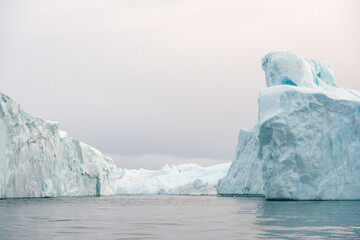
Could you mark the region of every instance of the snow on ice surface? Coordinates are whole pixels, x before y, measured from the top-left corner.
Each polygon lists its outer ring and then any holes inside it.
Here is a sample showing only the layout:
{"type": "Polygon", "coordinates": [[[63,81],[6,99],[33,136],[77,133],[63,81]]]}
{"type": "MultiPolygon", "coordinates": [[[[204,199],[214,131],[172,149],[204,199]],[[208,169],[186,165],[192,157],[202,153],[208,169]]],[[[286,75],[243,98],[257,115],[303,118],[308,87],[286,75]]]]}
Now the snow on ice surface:
{"type": "Polygon", "coordinates": [[[81,196],[98,195],[110,195],[115,193],[113,171],[115,167],[110,159],[102,155],[100,151],[77,140],[67,136],[66,132],[59,131],[58,127],[58,123],[44,120],[34,117],[28,114],[14,101],[10,97],[0,93],[0,198],[33,197],[81,196]]]}
{"type": "Polygon", "coordinates": [[[216,194],[216,185],[219,179],[225,176],[231,163],[225,163],[208,167],[204,167],[194,164],[185,164],[168,166],[168,165],[159,170],[152,170],[140,169],[138,170],[118,169],[117,174],[119,179],[117,181],[117,194],[190,194],[194,195],[207,194],[216,194]]]}
{"type": "Polygon", "coordinates": [[[220,183],[218,193],[243,194],[249,189],[248,194],[261,191],[251,191],[259,183],[263,182],[263,189],[265,197],[269,199],[330,200],[360,199],[360,91],[340,88],[334,81],[334,75],[330,65],[324,60],[302,58],[291,52],[273,52],[264,57],[262,62],[268,88],[262,89],[259,94],[259,113],[257,127],[248,132],[240,132],[236,156],[227,175],[220,183]],[[256,170],[255,164],[259,161],[262,174],[253,174],[256,170]],[[257,155],[247,149],[255,148],[257,155]]]}

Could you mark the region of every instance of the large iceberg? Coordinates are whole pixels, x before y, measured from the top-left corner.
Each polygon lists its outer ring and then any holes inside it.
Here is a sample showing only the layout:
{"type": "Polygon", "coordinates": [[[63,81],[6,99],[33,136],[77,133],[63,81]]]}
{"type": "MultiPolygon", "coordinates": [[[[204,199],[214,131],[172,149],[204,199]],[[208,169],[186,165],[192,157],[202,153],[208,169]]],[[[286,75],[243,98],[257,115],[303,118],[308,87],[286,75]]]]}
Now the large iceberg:
{"type": "MultiPolygon", "coordinates": [[[[249,142],[257,154],[257,159],[253,153],[240,152],[235,159],[226,177],[221,182],[218,189],[219,193],[234,193],[245,194],[244,190],[263,181],[263,192],[267,199],[326,200],[349,200],[360,199],[360,91],[341,88],[334,82],[334,75],[330,64],[323,60],[307,59],[298,56],[291,52],[273,52],[264,57],[262,62],[268,88],[262,89],[259,94],[258,132],[253,133],[253,137],[257,137],[258,145],[255,140],[249,142]],[[259,163],[262,174],[249,174],[249,170],[256,171],[255,163],[259,163]]],[[[245,137],[239,137],[238,149],[248,149],[243,145],[249,144],[245,137]]]]}
{"type": "Polygon", "coordinates": [[[218,180],[224,177],[228,171],[230,163],[224,163],[207,167],[202,167],[196,164],[166,165],[161,170],[131,169],[121,169],[119,168],[116,174],[118,178],[116,185],[117,190],[116,194],[176,194],[207,195],[217,194],[216,187],[218,180]]]}
{"type": "Polygon", "coordinates": [[[32,116],[27,113],[14,101],[10,97],[0,93],[0,198],[37,197],[76,196],[105,195],[110,195],[115,193],[115,178],[113,172],[116,169],[111,160],[103,155],[96,149],[68,136],[63,132],[58,129],[58,123],[46,121],[32,116]]]}

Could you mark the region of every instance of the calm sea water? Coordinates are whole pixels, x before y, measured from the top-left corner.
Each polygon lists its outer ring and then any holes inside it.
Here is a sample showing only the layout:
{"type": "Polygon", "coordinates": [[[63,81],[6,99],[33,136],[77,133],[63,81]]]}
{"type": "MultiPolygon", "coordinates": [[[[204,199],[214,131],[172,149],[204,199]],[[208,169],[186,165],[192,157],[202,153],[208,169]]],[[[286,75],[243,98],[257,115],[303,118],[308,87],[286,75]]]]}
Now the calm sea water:
{"type": "Polygon", "coordinates": [[[271,238],[280,239],[360,239],[360,201],[267,201],[261,198],[231,198],[212,196],[113,196],[108,197],[55,198],[51,199],[14,199],[0,200],[0,239],[267,239],[271,238]]]}

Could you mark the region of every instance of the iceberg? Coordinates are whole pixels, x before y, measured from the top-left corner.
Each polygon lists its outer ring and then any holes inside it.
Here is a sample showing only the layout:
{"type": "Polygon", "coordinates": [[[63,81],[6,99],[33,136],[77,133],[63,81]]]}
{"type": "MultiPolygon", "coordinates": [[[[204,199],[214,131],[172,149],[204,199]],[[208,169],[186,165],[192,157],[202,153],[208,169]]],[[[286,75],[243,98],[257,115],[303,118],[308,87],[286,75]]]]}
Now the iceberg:
{"type": "Polygon", "coordinates": [[[111,159],[105,156],[98,150],[75,139],[70,137],[64,132],[59,130],[59,123],[47,121],[32,116],[23,110],[20,105],[4,94],[0,93],[0,198],[41,197],[78,196],[111,195],[115,193],[115,178],[114,173],[115,167],[111,159]]]}
{"type": "Polygon", "coordinates": [[[43,120],[30,115],[23,110],[20,105],[4,94],[0,93],[0,198],[43,197],[82,196],[90,196],[124,194],[216,194],[216,185],[219,179],[224,177],[229,169],[230,163],[221,164],[208,167],[204,167],[194,164],[185,164],[174,166],[166,166],[159,170],[155,171],[143,169],[135,170],[116,168],[111,158],[105,156],[98,150],[78,140],[68,136],[66,132],[59,130],[59,123],[43,120]]]}
{"type": "Polygon", "coordinates": [[[291,52],[271,52],[262,59],[262,66],[265,72],[267,88],[260,90],[258,101],[259,106],[257,127],[252,130],[253,137],[257,138],[258,146],[256,140],[248,141],[243,131],[244,137],[239,137],[238,148],[241,152],[237,154],[226,177],[221,180],[218,190],[219,193],[247,194],[243,189],[251,189],[252,185],[263,183],[263,194],[268,199],[321,200],[360,200],[360,91],[342,88],[335,83],[333,71],[330,64],[323,60],[307,59],[300,57],[291,52]],[[248,174],[254,172],[258,163],[262,174],[248,174]],[[253,147],[254,152],[247,151],[253,147]]]}
{"type": "Polygon", "coordinates": [[[216,187],[218,180],[224,177],[228,171],[231,163],[224,163],[222,164],[215,165],[208,167],[202,167],[196,164],[185,164],[168,166],[168,164],[159,170],[151,170],[141,169],[137,170],[133,169],[118,169],[116,173],[118,177],[116,184],[116,194],[140,194],[144,195],[153,194],[161,195],[165,194],[178,195],[210,195],[217,194],[216,187]]]}

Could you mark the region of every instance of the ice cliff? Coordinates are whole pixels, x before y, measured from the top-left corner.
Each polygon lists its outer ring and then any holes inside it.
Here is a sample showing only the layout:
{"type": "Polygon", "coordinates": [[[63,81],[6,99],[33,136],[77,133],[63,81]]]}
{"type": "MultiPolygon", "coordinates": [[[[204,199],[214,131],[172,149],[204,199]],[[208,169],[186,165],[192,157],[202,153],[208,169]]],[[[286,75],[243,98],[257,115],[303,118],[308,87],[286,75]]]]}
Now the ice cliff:
{"type": "Polygon", "coordinates": [[[37,197],[78,196],[101,195],[110,195],[115,193],[115,188],[113,172],[114,168],[112,160],[102,155],[100,151],[77,140],[68,136],[65,132],[59,131],[58,127],[58,123],[46,121],[32,116],[27,113],[14,101],[9,97],[0,93],[0,198],[37,197]]]}
{"type": "Polygon", "coordinates": [[[258,135],[259,127],[257,124],[252,130],[246,131],[245,129],[241,129],[239,133],[238,142],[236,149],[235,158],[231,165],[228,173],[226,178],[222,179],[218,182],[218,193],[224,195],[264,195],[263,186],[263,181],[261,165],[261,161],[258,157],[258,150],[259,146],[258,135]]]}
{"type": "Polygon", "coordinates": [[[360,199],[360,91],[341,88],[335,83],[333,71],[330,64],[323,60],[307,59],[300,57],[291,52],[273,52],[265,56],[262,61],[262,66],[265,72],[267,88],[260,90],[258,101],[259,106],[257,127],[250,131],[241,131],[237,148],[237,153],[226,177],[219,183],[218,190],[219,194],[263,194],[268,199],[323,200],[351,200],[360,199]]]}

